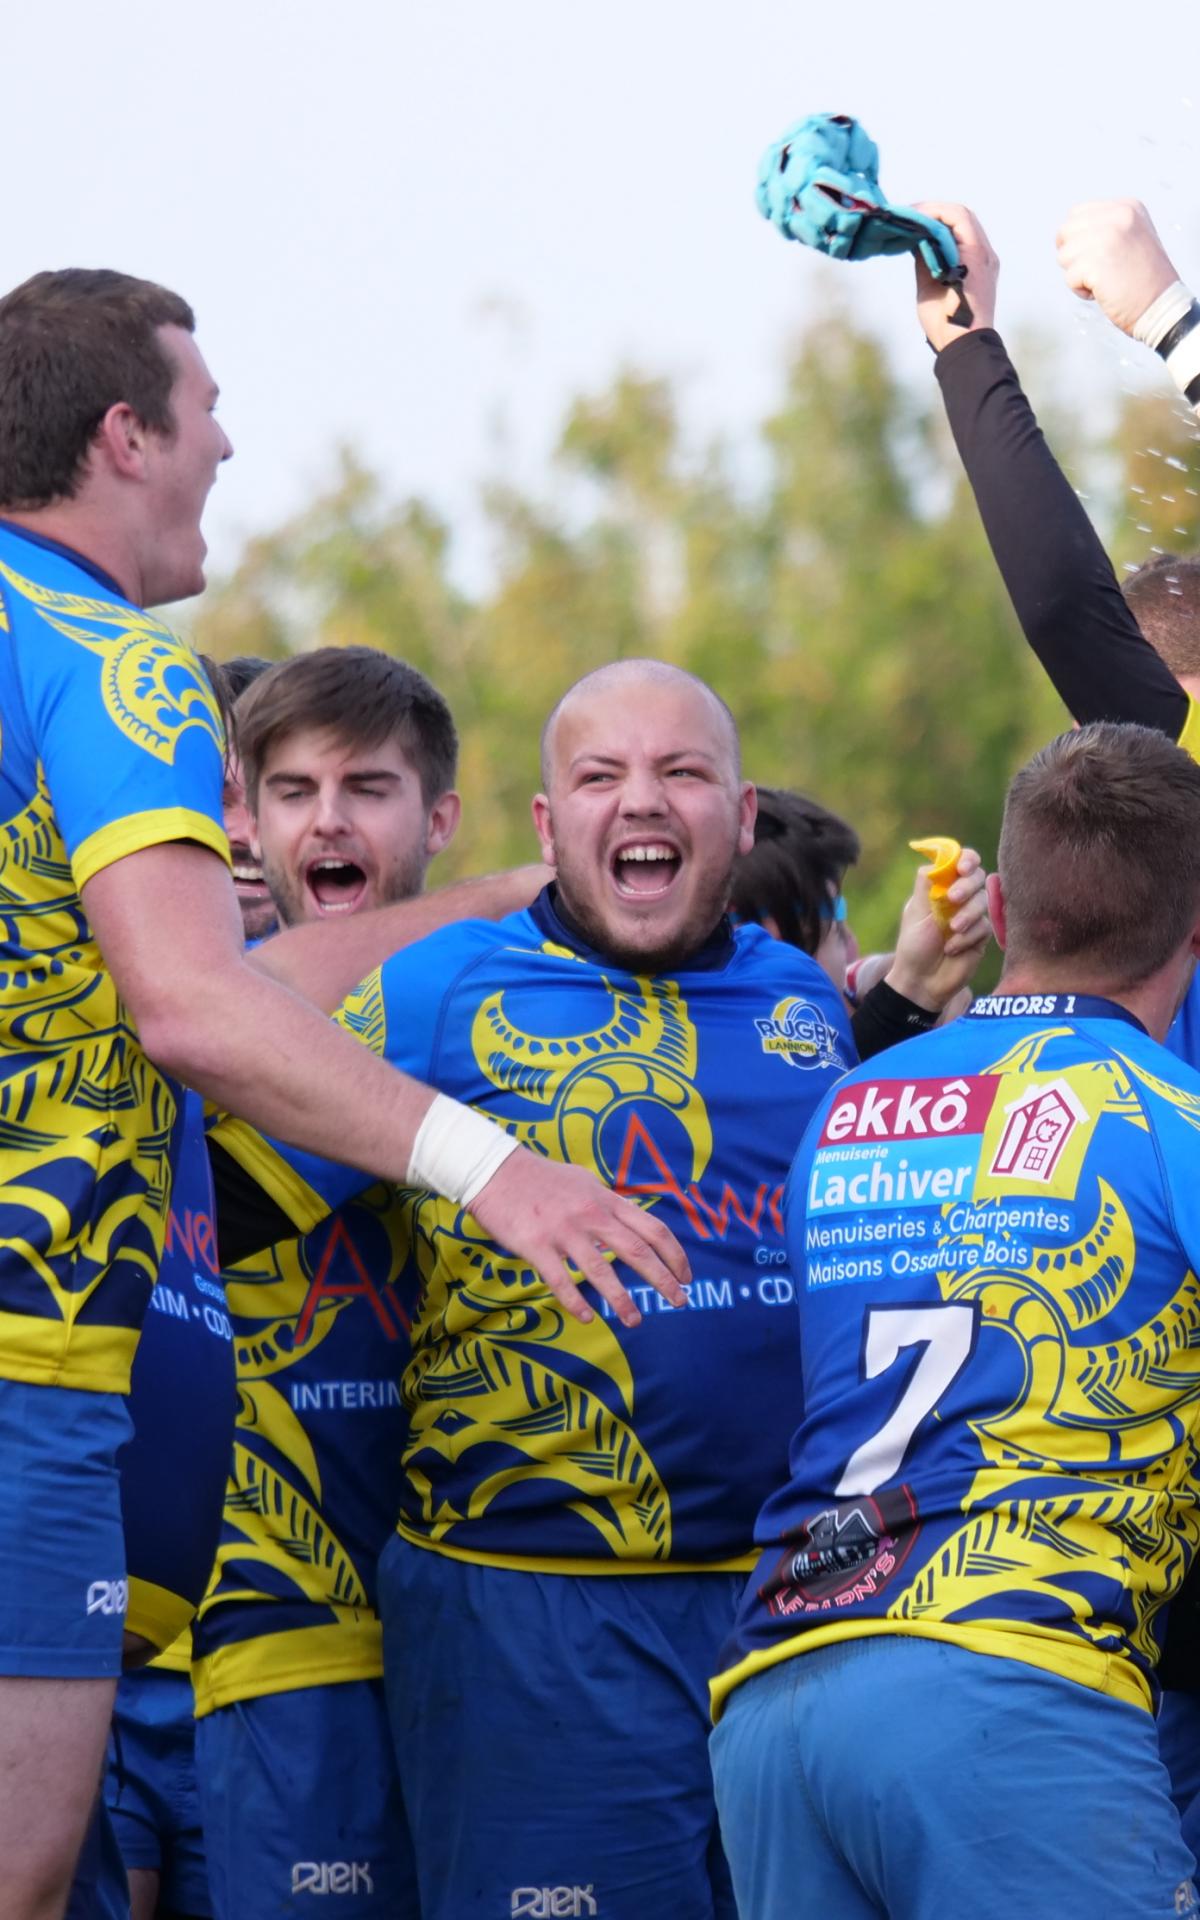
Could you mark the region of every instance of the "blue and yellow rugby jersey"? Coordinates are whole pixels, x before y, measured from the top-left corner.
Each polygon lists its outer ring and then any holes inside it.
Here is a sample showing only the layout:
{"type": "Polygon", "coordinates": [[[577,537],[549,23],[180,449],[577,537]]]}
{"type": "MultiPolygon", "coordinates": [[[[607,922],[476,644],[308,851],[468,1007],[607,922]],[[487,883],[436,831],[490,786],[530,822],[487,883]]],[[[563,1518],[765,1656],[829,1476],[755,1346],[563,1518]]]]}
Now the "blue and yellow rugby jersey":
{"type": "MultiPolygon", "coordinates": [[[[582,1165],[657,1212],[685,1246],[694,1272],[690,1307],[675,1311],[629,1275],[644,1323],[628,1330],[605,1310],[585,1327],[566,1315],[535,1273],[491,1244],[471,1217],[428,1191],[402,1194],[421,1286],[403,1392],[412,1427],[405,1453],[399,1531],[418,1544],[485,1562],[596,1573],[749,1566],[753,1515],[781,1472],[800,1383],[781,1203],[788,1162],[818,1099],[855,1058],[844,1008],[829,979],[807,956],[752,927],[725,928],[674,977],[639,977],[617,969],[566,931],[545,894],[531,909],[499,923],[461,923],[393,957],[346,1003],[341,1020],[398,1065],[491,1115],[532,1149],[582,1165]]],[[[269,1145],[235,1122],[221,1142],[301,1224],[363,1177],[269,1145]]]]}
{"type": "Polygon", "coordinates": [[[191,652],[154,619],[122,598],[114,583],[68,550],[0,523],[0,1188],[0,1377],[123,1392],[161,1253],[170,1195],[170,1155],[178,1108],[174,1086],[145,1059],[90,931],[79,896],[85,883],[108,864],[149,845],[176,839],[197,840],[229,858],[221,819],[222,735],[212,693],[191,652]]]}
{"type": "Polygon", "coordinates": [[[134,1435],[118,1454],[129,1585],[126,1626],[163,1651],[184,1635],[184,1643],[167,1664],[184,1672],[191,1666],[185,1631],[205,1594],[216,1556],[237,1401],[231,1328],[220,1273],[202,1100],[187,1092],[162,1261],[133,1364],[128,1407],[134,1435]]]}
{"type": "Polygon", "coordinates": [[[1200,1535],[1196,1493],[1200,1415],[1200,1077],[1178,1063],[1117,1005],[1083,996],[1049,994],[982,999],[962,1020],[871,1061],[824,1103],[795,1160],[784,1210],[799,1299],[805,1395],[787,1485],[766,1504],[755,1533],[763,1549],[713,1686],[714,1707],[753,1672],[832,1640],[888,1632],[934,1636],[992,1655],[1007,1655],[1147,1705],[1164,1601],[1179,1587],[1200,1535]]]}
{"type": "Polygon", "coordinates": [[[408,1222],[393,1189],[377,1184],[313,1231],[227,1272],[226,1285],[236,1353],[238,1407],[215,1572],[194,1633],[194,1679],[198,1715],[233,1702],[299,1687],[376,1677],[382,1674],[381,1628],[375,1606],[375,1568],[396,1519],[406,1421],[400,1391],[415,1296],[408,1222]]]}
{"type": "Polygon", "coordinates": [[[1170,1051],[1192,1068],[1200,1071],[1200,971],[1194,976],[1177,1015],[1168,1032],[1165,1043],[1170,1051]]]}

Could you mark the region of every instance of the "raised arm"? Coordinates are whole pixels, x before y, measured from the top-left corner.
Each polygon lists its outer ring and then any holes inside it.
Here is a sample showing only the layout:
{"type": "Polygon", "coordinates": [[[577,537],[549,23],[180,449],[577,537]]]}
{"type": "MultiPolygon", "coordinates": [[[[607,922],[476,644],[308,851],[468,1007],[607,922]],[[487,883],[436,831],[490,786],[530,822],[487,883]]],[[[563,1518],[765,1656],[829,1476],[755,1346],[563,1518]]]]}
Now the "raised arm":
{"type": "Polygon", "coordinates": [[[998,261],[974,215],[960,205],[926,202],[921,209],[952,226],[966,264],[975,323],[966,334],[949,324],[952,301],[919,263],[917,271],[917,314],[937,357],[935,367],[951,428],[995,558],[1024,634],[1075,719],[1138,722],[1179,738],[1189,714],[1189,698],[1146,641],[1124,599],[1109,560],[1085,510],[1046,442],[993,324],[998,261]]]}
{"type": "Polygon", "coordinates": [[[449,923],[470,918],[497,920],[530,904],[552,877],[549,868],[537,864],[464,881],[366,913],[289,928],[268,938],[250,955],[250,964],[259,972],[288,987],[331,1014],[359,982],[394,953],[449,923]]]}
{"type": "Polygon", "coordinates": [[[1070,287],[1079,298],[1095,301],[1115,327],[1156,351],[1185,399],[1200,415],[1200,304],[1179,277],[1143,204],[1132,199],[1084,203],[1071,210],[1057,236],[1058,260],[1070,287]]]}
{"type": "Polygon", "coordinates": [[[82,888],[86,914],[149,1059],[220,1107],[301,1148],[398,1183],[419,1182],[470,1207],[487,1232],[536,1268],[569,1308],[590,1319],[569,1271],[581,1272],[630,1324],[640,1316],[603,1255],[609,1248],[673,1302],[682,1305],[687,1263],[675,1240],[661,1224],[580,1169],[543,1161],[515,1144],[490,1122],[387,1065],[292,992],[267,978],[245,960],[236,899],[220,857],[202,845],[173,841],[142,849],[101,869],[82,888]]]}

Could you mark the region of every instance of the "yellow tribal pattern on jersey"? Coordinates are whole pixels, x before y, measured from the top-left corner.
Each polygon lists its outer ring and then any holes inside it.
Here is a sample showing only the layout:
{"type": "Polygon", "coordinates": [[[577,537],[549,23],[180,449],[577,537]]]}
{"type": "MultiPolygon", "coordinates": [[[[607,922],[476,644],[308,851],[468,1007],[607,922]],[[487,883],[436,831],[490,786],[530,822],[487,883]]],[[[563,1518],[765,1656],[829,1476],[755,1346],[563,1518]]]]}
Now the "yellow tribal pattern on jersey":
{"type": "MultiPolygon", "coordinates": [[[[978,1651],[1015,1657],[1146,1706],[1160,1645],[1162,1604],[1178,1590],[1200,1541],[1200,1213],[1192,1160],[1200,1146],[1200,1081],[1166,1054],[1111,1002],[1083,1002],[1072,1025],[968,1015],[961,1033],[912,1042],[905,1083],[853,1075],[799,1155],[788,1200],[789,1243],[805,1280],[801,1321],[807,1418],[792,1442],[793,1482],[764,1508],[757,1536],[766,1546],[712,1695],[718,1709],[733,1685],[776,1660],[839,1638],[898,1631],[941,1637],[978,1651]],[[871,1164],[871,1185],[858,1212],[826,1210],[832,1171],[856,1157],[871,1164]],[[902,1350],[933,1361],[931,1398],[893,1369],[902,1350]],[[950,1118],[942,1139],[916,1139],[910,1116],[938,1113],[938,1098],[950,1118]],[[841,1272],[812,1256],[829,1238],[852,1253],[841,1272]],[[930,1166],[954,1191],[930,1206],[930,1166]],[[903,1205],[883,1180],[904,1167],[903,1205]],[[869,1262],[857,1254],[865,1246],[888,1248],[869,1262]],[[895,1353],[883,1336],[902,1325],[895,1353]]],[[[1067,1012],[1083,996],[1045,996],[1067,1012]]]]}
{"type": "Polygon", "coordinates": [[[205,674],[197,672],[194,658],[178,639],[150,614],[129,604],[54,589],[19,574],[0,559],[0,580],[40,615],[46,625],[101,660],[100,692],[108,717],[130,741],[168,766],[174,763],[180,737],[192,727],[205,731],[221,754],[225,747],[219,709],[205,674]]]}
{"type": "MultiPolygon", "coordinates": [[[[941,1270],[936,1277],[945,1301],[977,1302],[990,1328],[1003,1328],[1022,1357],[1023,1391],[1009,1406],[971,1423],[984,1460],[962,1504],[968,1518],[889,1612],[898,1621],[940,1620],[1023,1590],[1034,1605],[1043,1587],[1060,1594],[1075,1564],[1086,1556],[1089,1574],[1126,1588],[1133,1608],[1130,1638],[1149,1661],[1157,1657],[1149,1622],[1164,1596],[1177,1588],[1200,1535],[1200,1516],[1193,1506],[1175,1531],[1161,1526],[1162,1495],[1194,1474],[1200,1461],[1195,1433],[1188,1431],[1181,1451],[1180,1413],[1200,1399],[1200,1280],[1187,1271],[1172,1295],[1124,1338],[1098,1342],[1087,1335],[1122,1302],[1133,1278],[1138,1253],[1133,1221],[1116,1188],[1100,1176],[1094,1217],[1075,1241],[1033,1246],[1025,1266],[1004,1272],[941,1270]],[[1050,1500],[1021,1495],[1031,1467],[1086,1473],[1095,1465],[1098,1433],[1107,1437],[1106,1483],[1116,1474],[1123,1484],[1050,1500]],[[1070,1285],[1050,1291],[1044,1275],[1069,1273],[1070,1285]]],[[[1144,1132],[1148,1125],[1133,1084],[1138,1078],[1172,1100],[1200,1130],[1200,1102],[1120,1058],[1060,1069],[1056,1077],[1075,1090],[1088,1119],[1074,1130],[1054,1190],[1074,1197],[1095,1127],[1106,1113],[1144,1132]]],[[[1048,1029],[1022,1041],[988,1072],[1003,1080],[985,1135],[981,1165],[994,1160],[1006,1111],[1056,1034],[1048,1029]]],[[[979,1178],[974,1199],[985,1206],[1021,1189],[1009,1177],[979,1178]]],[[[1101,1652],[1112,1639],[1107,1623],[1093,1622],[1081,1602],[1075,1625],[1101,1652]]],[[[984,1234],[947,1235],[945,1250],[984,1245],[984,1234]]]]}
{"type": "Polygon", "coordinates": [[[88,575],[65,559],[0,528],[0,647],[6,662],[0,713],[0,1372],[16,1378],[124,1392],[141,1319],[160,1260],[169,1204],[171,1143],[177,1112],[174,1090],[144,1055],[85,918],[80,891],[99,870],[128,853],[177,837],[198,840],[228,858],[220,811],[222,728],[212,693],[191,652],[151,617],[125,603],[71,590],[88,575]],[[38,562],[41,578],[32,578],[15,562],[18,551],[38,562]]]}
{"type": "MultiPolygon", "coordinates": [[[[791,1281],[783,1274],[781,1197],[793,1145],[822,1096],[854,1054],[842,1006],[828,977],[808,958],[756,929],[721,930],[676,976],[631,974],[570,938],[548,895],[497,925],[465,921],[392,956],[339,1017],[380,1044],[387,1059],[489,1117],[528,1150],[583,1167],[668,1222],[690,1260],[694,1282],[687,1311],[668,1310],[651,1287],[626,1276],[644,1318],[627,1329],[603,1306],[587,1324],[569,1317],[538,1274],[489,1240],[470,1214],[426,1191],[404,1193],[419,1289],[403,1395],[410,1422],[397,1527],[409,1540],[450,1555],[558,1572],[623,1573],[745,1567],[752,1519],[770,1483],[797,1392],[791,1281]],[[779,1029],[784,1007],[796,1045],[784,1052],[765,1043],[779,1029]],[[750,1374],[751,1394],[730,1385],[750,1374]]],[[[315,1157],[276,1148],[235,1123],[220,1142],[298,1223],[356,1190],[354,1174],[315,1157]]]]}
{"type": "Polygon", "coordinates": [[[199,1714],[236,1700],[330,1681],[377,1677],[382,1671],[381,1633],[373,1602],[375,1561],[394,1524],[404,1423],[398,1380],[408,1353],[409,1316],[394,1286],[409,1264],[407,1215],[393,1188],[377,1184],[303,1239],[286,1242],[232,1269],[225,1275],[227,1307],[234,1330],[238,1409],[217,1561],[195,1633],[194,1681],[199,1714]]]}
{"type": "MultiPolygon", "coordinates": [[[[599,1315],[584,1327],[569,1319],[532,1270],[494,1248],[471,1217],[440,1196],[424,1193],[411,1199],[414,1239],[424,1291],[404,1390],[412,1424],[405,1460],[411,1496],[403,1529],[431,1544],[454,1544],[455,1529],[466,1516],[477,1520],[514,1481],[546,1478],[573,1488],[568,1509],[594,1529],[616,1562],[664,1563],[672,1554],[672,1517],[666,1482],[634,1426],[635,1383],[628,1359],[608,1321],[599,1315]],[[495,1471],[475,1471],[471,1456],[496,1458],[495,1471]],[[461,1486],[466,1504],[446,1491],[461,1486]]],[[[610,1123],[623,1106],[662,1109],[690,1142],[690,1178],[698,1181],[712,1153],[712,1133],[704,1100],[696,1083],[698,1035],[674,981],[639,976],[632,990],[604,985],[610,1012],[600,1025],[552,1036],[525,1030],[509,1012],[503,990],[486,995],[474,1015],[469,1042],[476,1070],[496,1093],[519,1095],[519,1107],[481,1108],[534,1151],[587,1168],[614,1186],[622,1175],[611,1146],[621,1135],[610,1123]]]]}

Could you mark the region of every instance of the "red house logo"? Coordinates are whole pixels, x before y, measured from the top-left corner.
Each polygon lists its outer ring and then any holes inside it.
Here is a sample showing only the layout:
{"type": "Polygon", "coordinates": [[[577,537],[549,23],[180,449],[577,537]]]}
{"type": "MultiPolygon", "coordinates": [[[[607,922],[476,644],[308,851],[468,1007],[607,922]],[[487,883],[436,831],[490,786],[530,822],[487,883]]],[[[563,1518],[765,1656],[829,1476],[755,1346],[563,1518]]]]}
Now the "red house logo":
{"type": "Polygon", "coordinates": [[[1006,1175],[1017,1179],[1049,1183],[1074,1128],[1089,1119],[1087,1112],[1069,1084],[1061,1078],[1040,1086],[1033,1087],[1005,1106],[1007,1121],[989,1169],[990,1175],[1006,1175]]]}

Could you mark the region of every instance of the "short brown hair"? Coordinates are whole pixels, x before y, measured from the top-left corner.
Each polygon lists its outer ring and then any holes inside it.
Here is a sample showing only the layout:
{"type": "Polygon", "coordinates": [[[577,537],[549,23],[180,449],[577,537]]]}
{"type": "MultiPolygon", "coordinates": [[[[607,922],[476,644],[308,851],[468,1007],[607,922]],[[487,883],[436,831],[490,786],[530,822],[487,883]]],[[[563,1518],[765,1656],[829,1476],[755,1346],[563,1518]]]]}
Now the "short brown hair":
{"type": "Polygon", "coordinates": [[[1142,565],[1123,584],[1123,593],[1145,637],[1174,675],[1200,676],[1200,559],[1163,554],[1142,565]]]}
{"type": "Polygon", "coordinates": [[[328,647],[313,650],[267,668],[236,703],[236,726],[247,794],[254,808],[263,766],[274,744],[305,728],[326,729],[350,747],[370,749],[396,737],[419,778],[424,802],[428,808],[453,786],[457,765],[458,738],[449,706],[435,687],[412,666],[377,649],[364,646],[328,647]]]}
{"type": "Polygon", "coordinates": [[[1118,990],[1136,985],[1161,968],[1180,947],[1200,915],[1200,765],[1162,733],[1137,726],[1098,722],[1059,736],[1040,751],[1013,779],[1007,795],[998,859],[1006,910],[1009,961],[1081,961],[1081,978],[1118,990]]]}
{"type": "Polygon", "coordinates": [[[145,426],[169,437],[175,431],[170,399],[176,373],[157,331],[167,325],[194,332],[193,311],[182,298],[159,285],[110,270],[68,269],[37,274],[0,299],[0,507],[31,510],[75,493],[91,441],[110,407],[126,402],[145,426]]]}
{"type": "Polygon", "coordinates": [[[814,955],[829,921],[822,916],[828,909],[831,895],[839,893],[845,872],[860,856],[860,839],[850,825],[818,803],[797,792],[759,786],[754,848],[736,861],[731,888],[731,909],[740,920],[760,923],[769,918],[775,923],[781,939],[814,955]]]}

